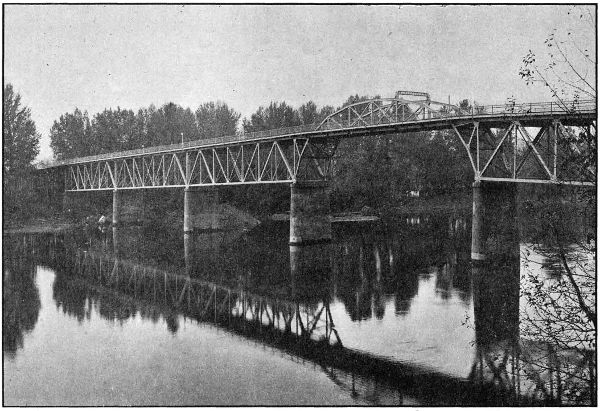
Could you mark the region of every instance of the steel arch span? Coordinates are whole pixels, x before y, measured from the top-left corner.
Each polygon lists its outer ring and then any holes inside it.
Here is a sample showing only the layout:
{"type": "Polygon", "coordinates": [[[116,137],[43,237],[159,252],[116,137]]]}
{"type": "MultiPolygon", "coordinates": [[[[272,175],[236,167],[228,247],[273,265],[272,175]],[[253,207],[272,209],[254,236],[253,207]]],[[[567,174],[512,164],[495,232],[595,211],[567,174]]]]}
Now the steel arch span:
{"type": "Polygon", "coordinates": [[[573,158],[589,158],[595,156],[597,108],[595,101],[510,104],[471,107],[467,110],[453,105],[423,99],[410,100],[398,97],[392,98],[379,98],[353,103],[334,112],[320,123],[177,144],[64,160],[44,168],[63,170],[65,191],[83,191],[280,183],[326,180],[332,176],[331,162],[341,140],[350,138],[395,135],[400,139],[404,133],[448,130],[460,140],[473,170],[475,181],[584,185],[596,185],[595,167],[573,158]]]}

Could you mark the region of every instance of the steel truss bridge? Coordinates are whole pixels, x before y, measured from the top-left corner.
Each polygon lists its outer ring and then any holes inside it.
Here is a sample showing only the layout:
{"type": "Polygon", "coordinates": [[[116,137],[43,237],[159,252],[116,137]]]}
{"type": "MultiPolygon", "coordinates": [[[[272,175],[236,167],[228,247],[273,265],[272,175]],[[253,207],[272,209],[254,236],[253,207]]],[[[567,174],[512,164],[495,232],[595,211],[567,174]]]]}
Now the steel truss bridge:
{"type": "Polygon", "coordinates": [[[301,181],[327,180],[332,174],[332,161],[341,140],[350,138],[388,135],[418,132],[447,131],[460,140],[474,173],[475,181],[494,181],[594,186],[596,182],[595,170],[585,164],[573,165],[573,155],[595,155],[595,149],[572,128],[577,128],[594,137],[596,133],[597,106],[595,101],[582,101],[474,106],[467,111],[456,106],[428,100],[408,100],[398,96],[394,98],[379,98],[348,105],[328,116],[321,123],[182,143],[71,159],[44,166],[45,170],[63,169],[65,191],[80,191],[190,187],[247,184],[290,183],[301,181]]]}

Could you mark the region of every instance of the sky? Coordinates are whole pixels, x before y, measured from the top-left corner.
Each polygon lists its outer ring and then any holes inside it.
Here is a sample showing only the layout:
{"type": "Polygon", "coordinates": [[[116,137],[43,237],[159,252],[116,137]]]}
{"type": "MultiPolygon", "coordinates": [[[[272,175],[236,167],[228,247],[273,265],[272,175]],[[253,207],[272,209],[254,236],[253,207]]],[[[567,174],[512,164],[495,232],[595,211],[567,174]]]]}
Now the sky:
{"type": "MultiPolygon", "coordinates": [[[[542,86],[527,86],[518,73],[527,51],[544,52],[544,41],[553,29],[568,30],[573,19],[566,18],[567,6],[393,6],[375,5],[301,6],[117,5],[4,5],[4,83],[11,83],[29,109],[41,135],[39,160],[52,158],[48,131],[60,115],[78,108],[92,115],[107,108],[133,109],[172,102],[195,109],[204,102],[221,100],[248,118],[259,106],[282,100],[296,107],[310,100],[317,104],[339,106],[352,94],[393,97],[396,90],[428,91],[433,100],[455,103],[464,97],[483,104],[504,103],[510,96],[522,101],[551,101],[550,93],[542,86]]],[[[595,51],[595,43],[588,46],[595,51]]]]}

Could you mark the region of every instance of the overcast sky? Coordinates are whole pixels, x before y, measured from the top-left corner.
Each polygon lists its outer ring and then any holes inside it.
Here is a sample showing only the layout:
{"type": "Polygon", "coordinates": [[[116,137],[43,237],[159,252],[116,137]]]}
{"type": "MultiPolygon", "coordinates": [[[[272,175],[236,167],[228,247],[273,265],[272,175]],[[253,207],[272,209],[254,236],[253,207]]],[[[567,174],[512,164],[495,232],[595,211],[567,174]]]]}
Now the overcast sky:
{"type": "Polygon", "coordinates": [[[311,99],[318,105],[340,105],[350,94],[393,96],[397,89],[428,91],[434,100],[456,102],[460,98],[474,99],[480,103],[501,103],[512,95],[520,101],[544,101],[552,98],[544,89],[525,85],[518,74],[522,59],[529,49],[543,51],[544,40],[553,28],[566,29],[566,6],[239,6],[142,6],[6,5],[4,35],[4,81],[12,83],[32,112],[32,116],[42,136],[40,159],[51,156],[48,135],[53,122],[63,113],[79,108],[93,114],[109,107],[134,109],[171,102],[195,109],[201,102],[223,100],[247,117],[261,105],[284,100],[295,107],[311,99]]]}

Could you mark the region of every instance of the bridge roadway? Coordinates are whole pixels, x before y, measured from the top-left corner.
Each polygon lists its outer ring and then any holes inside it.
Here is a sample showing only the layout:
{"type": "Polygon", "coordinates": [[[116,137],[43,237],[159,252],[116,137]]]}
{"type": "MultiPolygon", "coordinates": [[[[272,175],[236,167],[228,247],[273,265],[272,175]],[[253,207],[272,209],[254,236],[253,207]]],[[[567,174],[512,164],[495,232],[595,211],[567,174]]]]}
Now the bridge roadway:
{"type": "MultiPolygon", "coordinates": [[[[472,374],[466,379],[438,372],[418,364],[398,361],[343,346],[332,317],[327,300],[306,302],[259,295],[239,288],[233,288],[152,267],[94,250],[70,249],[58,235],[47,235],[39,245],[39,236],[24,235],[24,240],[11,255],[20,256],[33,253],[38,260],[56,270],[61,279],[93,291],[97,299],[104,296],[126,302],[146,311],[162,313],[171,318],[178,314],[202,324],[212,324],[233,334],[298,358],[305,359],[321,366],[329,376],[336,369],[379,381],[425,405],[527,405],[542,404],[539,399],[522,395],[516,398],[507,367],[497,370],[493,360],[481,359],[488,356],[478,348],[472,374]],[[483,364],[490,365],[490,371],[486,370],[483,364]],[[48,240],[49,236],[54,236],[54,242],[48,240]],[[493,381],[486,380],[491,374],[493,381]]],[[[54,297],[60,299],[60,290],[56,289],[54,297]]],[[[505,362],[510,354],[502,352],[505,362]]]]}
{"type": "Polygon", "coordinates": [[[565,148],[559,143],[569,135],[566,126],[593,127],[594,131],[597,112],[595,101],[508,104],[473,107],[469,112],[452,105],[425,100],[417,101],[398,98],[380,98],[346,106],[327,117],[321,123],[182,143],[64,160],[42,167],[47,170],[64,169],[65,191],[110,190],[243,184],[290,183],[328,179],[331,171],[330,164],[340,140],[348,138],[440,130],[452,130],[465,148],[474,172],[475,181],[499,181],[593,185],[592,181],[570,181],[568,175],[561,176],[558,161],[565,148]],[[525,175],[524,165],[532,154],[543,173],[537,176],[525,175]],[[528,149],[523,154],[509,148],[513,143],[528,149]],[[531,128],[539,128],[539,133],[534,136],[529,135],[531,128]],[[514,158],[507,158],[512,150],[514,158]]]}

